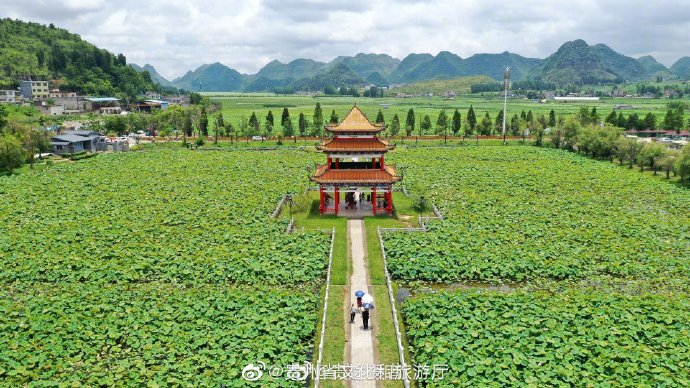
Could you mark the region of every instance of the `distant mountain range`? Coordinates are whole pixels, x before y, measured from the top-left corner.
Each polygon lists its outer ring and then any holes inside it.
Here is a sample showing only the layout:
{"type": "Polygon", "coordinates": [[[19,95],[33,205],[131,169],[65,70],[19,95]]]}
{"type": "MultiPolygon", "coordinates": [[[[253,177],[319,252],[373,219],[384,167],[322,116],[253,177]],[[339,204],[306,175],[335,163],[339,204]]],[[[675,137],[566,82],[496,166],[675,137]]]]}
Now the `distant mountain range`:
{"type": "Polygon", "coordinates": [[[327,86],[340,87],[364,86],[370,84],[381,86],[393,84],[407,84],[424,81],[450,79],[469,76],[487,76],[501,81],[506,64],[511,67],[511,78],[516,81],[531,79],[551,83],[559,86],[654,80],[659,77],[666,79],[690,79],[690,57],[682,57],[669,69],[651,56],[644,56],[636,59],[620,54],[603,44],[590,45],[581,39],[564,43],[555,53],[545,59],[531,58],[508,52],[496,54],[476,54],[464,59],[453,53],[444,50],[436,55],[412,53],[400,60],[385,54],[370,54],[360,53],[354,56],[340,56],[327,63],[302,58],[286,63],[274,59],[253,75],[242,74],[220,63],[204,65],[172,81],[165,80],[150,64],[143,67],[132,65],[135,69],[148,71],[154,81],[162,86],[169,86],[194,91],[244,91],[249,92],[287,90],[321,91],[327,86]]]}

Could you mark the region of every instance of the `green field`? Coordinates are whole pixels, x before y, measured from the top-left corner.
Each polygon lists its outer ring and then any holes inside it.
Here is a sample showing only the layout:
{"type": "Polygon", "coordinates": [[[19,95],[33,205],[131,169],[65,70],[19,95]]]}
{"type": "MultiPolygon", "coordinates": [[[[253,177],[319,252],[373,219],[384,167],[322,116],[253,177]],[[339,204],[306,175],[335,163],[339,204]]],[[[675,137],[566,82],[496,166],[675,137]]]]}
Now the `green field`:
{"type": "Polygon", "coordinates": [[[421,379],[420,386],[553,385],[678,385],[687,380],[690,363],[690,315],[688,277],[690,270],[690,195],[688,190],[616,165],[557,150],[525,147],[398,148],[387,160],[405,167],[405,184],[437,205],[446,219],[429,223],[428,233],[385,233],[384,237],[389,269],[395,280],[415,294],[401,305],[414,364],[445,365],[450,369],[443,380],[421,379]]]}
{"type": "MultiPolygon", "coordinates": [[[[87,385],[112,385],[125,380],[133,384],[242,385],[239,375],[245,365],[259,361],[280,366],[310,360],[320,304],[319,292],[324,278],[330,243],[329,235],[313,232],[285,234],[285,220],[272,220],[269,216],[284,193],[303,191],[307,182],[303,164],[315,161],[311,155],[300,151],[238,152],[189,151],[179,148],[103,155],[76,163],[60,164],[33,173],[0,178],[0,334],[0,380],[15,386],[33,383],[80,382],[87,385]]],[[[283,380],[266,381],[268,385],[300,385],[283,380]]]]}
{"type": "MultiPolygon", "coordinates": [[[[341,120],[355,103],[371,120],[375,119],[380,108],[387,123],[390,124],[394,114],[397,114],[403,127],[408,109],[413,108],[416,116],[417,127],[424,115],[429,115],[434,126],[440,110],[445,109],[450,117],[455,109],[459,109],[464,123],[468,109],[472,105],[479,120],[488,112],[493,120],[503,108],[503,100],[495,96],[461,95],[452,100],[448,100],[441,97],[393,98],[375,98],[288,96],[255,95],[251,94],[239,95],[227,95],[210,94],[209,98],[221,104],[224,117],[235,125],[243,117],[248,119],[252,112],[256,113],[262,128],[269,109],[273,112],[276,122],[280,124],[280,117],[283,107],[287,107],[296,129],[298,115],[303,112],[310,122],[317,102],[322,106],[324,120],[328,121],[333,109],[341,120]]],[[[615,110],[627,116],[635,112],[642,117],[649,112],[655,113],[659,124],[665,115],[667,99],[611,98],[594,102],[580,103],[550,101],[545,103],[539,103],[524,99],[510,99],[508,103],[508,117],[531,110],[536,118],[540,113],[548,117],[549,112],[553,109],[557,115],[569,116],[578,112],[581,107],[596,108],[602,120],[618,105],[631,105],[632,109],[615,110]]],[[[414,134],[419,133],[416,128],[414,134]]],[[[686,119],[690,116],[687,112],[686,119]]]]}

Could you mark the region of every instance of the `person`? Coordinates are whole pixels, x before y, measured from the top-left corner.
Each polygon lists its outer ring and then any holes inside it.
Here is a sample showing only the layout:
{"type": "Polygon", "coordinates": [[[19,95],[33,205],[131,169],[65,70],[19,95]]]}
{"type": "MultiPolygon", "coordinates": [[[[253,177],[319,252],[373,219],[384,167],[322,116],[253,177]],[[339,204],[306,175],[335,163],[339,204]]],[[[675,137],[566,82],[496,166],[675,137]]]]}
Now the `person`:
{"type": "Polygon", "coordinates": [[[362,297],[357,297],[357,306],[360,310],[362,306],[362,297]]]}
{"type": "Polygon", "coordinates": [[[358,311],[354,304],[352,304],[351,307],[351,323],[353,323],[357,312],[358,311]]]}
{"type": "Polygon", "coordinates": [[[366,307],[362,313],[363,325],[363,326],[365,330],[368,329],[369,313],[369,309],[367,308],[366,307]]]}

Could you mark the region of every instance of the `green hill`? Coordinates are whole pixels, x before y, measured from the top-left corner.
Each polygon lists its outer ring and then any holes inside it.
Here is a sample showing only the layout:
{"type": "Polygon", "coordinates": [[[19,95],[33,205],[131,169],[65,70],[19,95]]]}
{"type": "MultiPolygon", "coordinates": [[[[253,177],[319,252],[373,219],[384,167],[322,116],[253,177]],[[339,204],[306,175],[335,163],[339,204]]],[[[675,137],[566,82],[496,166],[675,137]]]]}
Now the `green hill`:
{"type": "Polygon", "coordinates": [[[643,66],[635,59],[619,54],[605,45],[601,44],[590,46],[583,40],[577,40],[564,43],[556,52],[548,57],[531,71],[528,77],[562,86],[573,84],[578,85],[606,83],[646,79],[648,75],[643,66]]]}
{"type": "Polygon", "coordinates": [[[149,73],[153,82],[161,86],[166,87],[171,86],[171,82],[166,79],[158,73],[156,69],[150,64],[146,64],[142,67],[133,63],[128,64],[140,73],[145,71],[149,73]]]}
{"type": "Polygon", "coordinates": [[[172,83],[174,87],[191,91],[215,92],[224,91],[242,91],[244,86],[245,78],[242,74],[220,63],[216,63],[203,65],[193,71],[189,71],[183,76],[174,80],[172,83]]]}
{"type": "Polygon", "coordinates": [[[423,94],[432,93],[435,95],[441,95],[444,93],[451,91],[457,94],[461,94],[470,93],[470,89],[471,85],[497,82],[493,79],[484,75],[480,76],[473,76],[450,79],[440,80],[422,81],[389,89],[386,93],[388,95],[396,95],[397,93],[414,94],[423,94]]]}
{"type": "Polygon", "coordinates": [[[677,77],[665,66],[657,61],[654,57],[648,55],[636,59],[644,69],[648,77],[654,79],[661,76],[664,80],[669,80],[677,77]]]}
{"type": "Polygon", "coordinates": [[[686,80],[690,79],[690,57],[682,57],[677,61],[670,67],[670,71],[682,80],[686,80]]]}
{"type": "Polygon", "coordinates": [[[476,54],[464,60],[464,75],[472,76],[473,75],[486,75],[497,80],[503,79],[503,73],[506,65],[511,67],[511,79],[515,81],[520,81],[525,79],[530,71],[541,62],[541,59],[532,58],[528,58],[515,54],[507,52],[497,54],[476,54]]]}
{"type": "Polygon", "coordinates": [[[272,61],[262,68],[259,72],[252,76],[254,78],[261,78],[271,80],[299,79],[316,75],[326,64],[322,62],[318,62],[310,59],[303,59],[299,58],[285,64],[277,60],[272,61]]]}
{"type": "Polygon", "coordinates": [[[346,65],[340,63],[335,65],[326,71],[318,74],[312,77],[302,79],[294,82],[290,86],[296,90],[321,91],[327,86],[339,87],[343,86],[347,87],[363,85],[367,83],[364,79],[346,65]]]}
{"type": "Polygon", "coordinates": [[[392,57],[386,54],[369,54],[359,53],[354,56],[340,56],[331,61],[327,66],[330,68],[338,64],[343,64],[351,69],[361,77],[366,79],[376,73],[385,78],[388,75],[400,64],[400,60],[392,57]]]}
{"type": "Polygon", "coordinates": [[[103,96],[134,96],[148,90],[159,90],[151,78],[127,65],[125,56],[121,54],[116,55],[82,40],[80,36],[63,29],[31,22],[24,22],[7,18],[0,20],[0,88],[17,88],[20,79],[51,80],[57,86],[66,91],[76,91],[84,95],[103,96]]]}

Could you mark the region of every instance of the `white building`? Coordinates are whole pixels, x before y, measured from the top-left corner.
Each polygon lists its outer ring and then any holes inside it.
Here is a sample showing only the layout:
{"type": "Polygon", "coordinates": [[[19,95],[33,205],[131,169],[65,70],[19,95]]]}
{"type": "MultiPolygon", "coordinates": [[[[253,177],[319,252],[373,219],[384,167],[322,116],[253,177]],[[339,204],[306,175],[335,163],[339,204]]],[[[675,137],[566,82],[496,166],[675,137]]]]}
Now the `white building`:
{"type": "Polygon", "coordinates": [[[48,81],[21,81],[20,88],[21,94],[23,98],[30,99],[42,99],[49,98],[49,90],[48,81]]]}
{"type": "Polygon", "coordinates": [[[14,90],[0,90],[0,103],[12,103],[16,102],[16,91],[14,90]]]}

